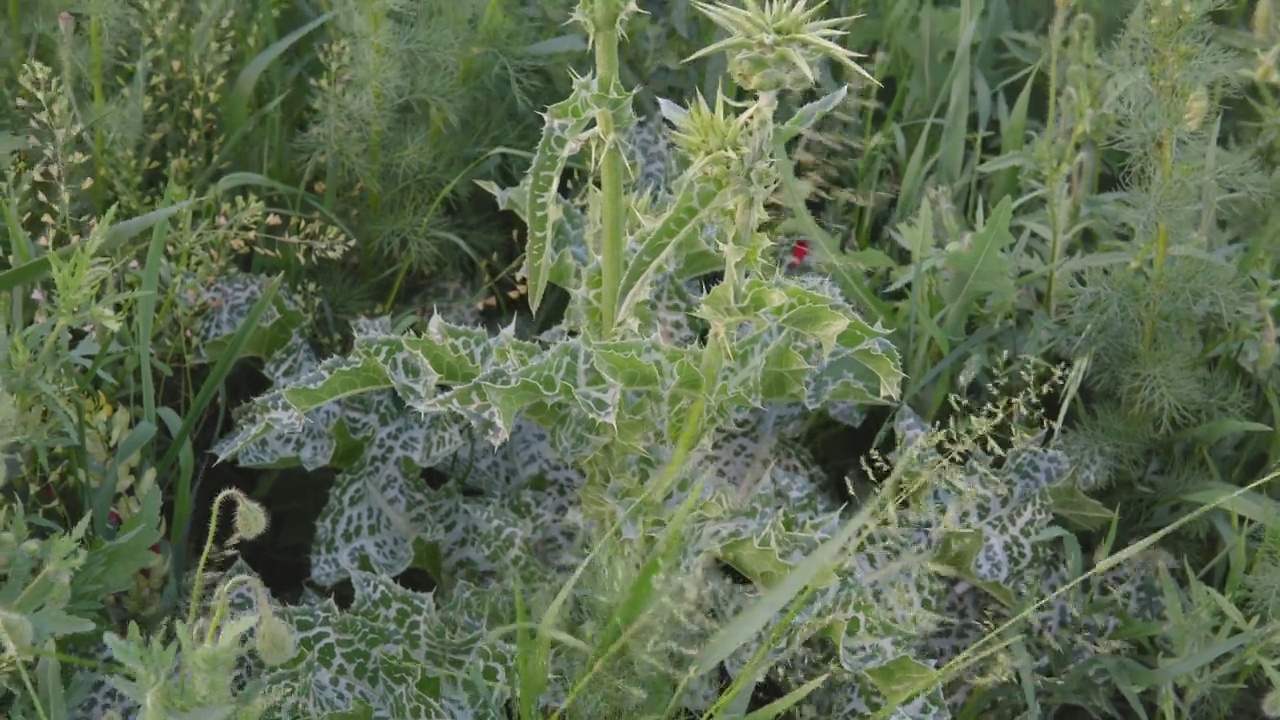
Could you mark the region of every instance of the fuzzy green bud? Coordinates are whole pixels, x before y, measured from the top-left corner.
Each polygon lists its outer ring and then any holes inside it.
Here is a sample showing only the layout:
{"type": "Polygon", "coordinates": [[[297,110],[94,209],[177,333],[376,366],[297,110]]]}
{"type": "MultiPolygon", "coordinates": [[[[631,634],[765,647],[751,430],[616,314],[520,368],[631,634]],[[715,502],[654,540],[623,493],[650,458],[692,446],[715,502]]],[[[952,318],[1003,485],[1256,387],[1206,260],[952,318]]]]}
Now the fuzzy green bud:
{"type": "Polygon", "coordinates": [[[288,624],[270,612],[264,612],[260,618],[255,635],[255,644],[259,656],[268,666],[280,666],[292,659],[296,653],[296,643],[293,630],[288,624]]]}
{"type": "Polygon", "coordinates": [[[265,532],[269,523],[267,514],[263,506],[250,498],[242,492],[236,489],[223,490],[215,501],[215,508],[220,506],[224,498],[229,498],[235,502],[234,529],[232,537],[228,540],[228,544],[234,544],[242,540],[251,540],[257,538],[265,532]]]}
{"type": "Polygon", "coordinates": [[[1280,689],[1271,688],[1263,698],[1261,704],[1261,711],[1265,717],[1275,719],[1280,717],[1280,689]]]}
{"type": "Polygon", "coordinates": [[[3,639],[6,651],[16,652],[30,647],[34,641],[34,629],[29,619],[23,615],[0,609],[0,635],[3,639]]]}
{"type": "Polygon", "coordinates": [[[253,539],[258,537],[266,531],[269,523],[267,514],[262,505],[254,501],[244,497],[237,507],[235,522],[236,535],[244,539],[253,539]]]}

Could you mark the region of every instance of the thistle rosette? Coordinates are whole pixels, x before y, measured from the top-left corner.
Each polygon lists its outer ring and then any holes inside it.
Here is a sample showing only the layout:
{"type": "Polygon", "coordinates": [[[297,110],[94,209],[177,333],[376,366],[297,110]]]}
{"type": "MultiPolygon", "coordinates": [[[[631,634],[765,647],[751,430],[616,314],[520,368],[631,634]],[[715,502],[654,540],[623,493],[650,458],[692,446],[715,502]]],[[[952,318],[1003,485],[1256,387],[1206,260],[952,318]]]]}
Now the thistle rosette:
{"type": "Polygon", "coordinates": [[[768,93],[784,90],[800,91],[812,87],[816,81],[814,66],[824,58],[835,60],[873,83],[875,79],[853,60],[865,56],[837,45],[832,39],[846,35],[847,31],[836,28],[862,16],[858,15],[829,19],[817,19],[826,2],[806,9],[807,0],[766,0],[763,7],[753,0],[743,0],[743,7],[695,2],[695,6],[712,21],[730,33],[730,37],[709,46],[691,56],[685,62],[722,51],[728,55],[727,69],[736,84],[749,91],[768,93]]]}

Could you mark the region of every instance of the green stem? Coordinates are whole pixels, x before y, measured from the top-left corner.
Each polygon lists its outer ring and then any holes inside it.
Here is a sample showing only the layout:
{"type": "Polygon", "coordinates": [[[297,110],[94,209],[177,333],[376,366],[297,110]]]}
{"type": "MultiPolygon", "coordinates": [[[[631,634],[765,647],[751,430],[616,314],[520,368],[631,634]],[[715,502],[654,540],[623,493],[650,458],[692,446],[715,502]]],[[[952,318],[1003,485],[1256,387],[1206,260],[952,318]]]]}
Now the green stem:
{"type": "MultiPolygon", "coordinates": [[[[601,275],[602,285],[600,338],[611,339],[615,330],[621,280],[624,273],[626,212],[623,190],[625,167],[613,117],[606,110],[597,116],[597,125],[605,148],[601,163],[602,229],[600,246],[601,250],[601,275]]],[[[596,70],[599,87],[611,97],[621,94],[618,48],[619,44],[618,17],[620,9],[618,0],[595,0],[594,39],[596,70]]]]}
{"type": "Polygon", "coordinates": [[[106,186],[105,137],[102,120],[106,113],[102,35],[101,19],[95,14],[89,21],[91,52],[91,65],[90,78],[93,96],[93,160],[97,176],[92,191],[99,208],[104,206],[106,186]]]}
{"type": "Polygon", "coordinates": [[[219,513],[225,498],[237,492],[231,489],[226,489],[219,493],[213,503],[207,532],[200,559],[197,566],[192,589],[187,619],[187,624],[190,626],[194,624],[199,608],[199,600],[203,584],[205,570],[215,541],[218,524],[219,513]]]}
{"type": "MultiPolygon", "coordinates": [[[[1151,285],[1158,285],[1162,279],[1170,244],[1170,232],[1168,224],[1163,221],[1157,222],[1151,285]]],[[[1161,177],[1164,181],[1172,176],[1173,162],[1173,148],[1174,140],[1172,132],[1166,132],[1158,144],[1157,151],[1161,177]]],[[[1154,298],[1150,304],[1144,324],[1143,335],[1143,347],[1150,347],[1154,341],[1155,327],[1155,303],[1154,298]]],[[[1153,298],[1158,294],[1152,293],[1153,298]]]]}
{"type": "Polygon", "coordinates": [[[23,36],[21,30],[21,14],[19,8],[20,4],[19,0],[9,0],[8,11],[9,25],[12,33],[13,53],[11,61],[14,82],[20,74],[25,58],[23,36]]]}
{"type": "MultiPolygon", "coordinates": [[[[373,175],[364,189],[369,205],[370,215],[376,217],[382,209],[381,178],[376,174],[381,165],[383,132],[384,128],[382,124],[390,115],[390,110],[383,107],[383,94],[376,83],[371,90],[371,102],[376,111],[372,116],[378,118],[369,131],[369,163],[368,167],[373,175]]],[[[373,65],[381,65],[381,59],[385,54],[386,49],[381,33],[387,19],[384,6],[375,0],[365,0],[363,11],[369,20],[370,51],[375,59],[373,65]]],[[[375,262],[372,251],[373,243],[360,242],[360,273],[363,280],[369,283],[375,262]]]]}
{"type": "Polygon", "coordinates": [[[1058,81],[1058,63],[1066,12],[1066,3],[1058,5],[1053,21],[1051,33],[1048,108],[1045,136],[1049,151],[1048,162],[1050,166],[1047,186],[1049,190],[1047,210],[1049,215],[1051,230],[1049,269],[1045,292],[1045,304],[1050,317],[1054,316],[1056,298],[1055,293],[1057,270],[1061,252],[1061,219],[1059,215],[1058,188],[1062,181],[1062,175],[1056,149],[1056,124],[1058,81]]]}

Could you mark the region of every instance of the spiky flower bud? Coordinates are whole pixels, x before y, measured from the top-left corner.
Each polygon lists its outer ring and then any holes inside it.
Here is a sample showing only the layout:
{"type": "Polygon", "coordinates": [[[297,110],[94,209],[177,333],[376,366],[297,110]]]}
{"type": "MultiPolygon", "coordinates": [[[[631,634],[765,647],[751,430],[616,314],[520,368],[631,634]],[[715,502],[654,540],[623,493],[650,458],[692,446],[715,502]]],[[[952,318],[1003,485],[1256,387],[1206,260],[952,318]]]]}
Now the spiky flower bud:
{"type": "Polygon", "coordinates": [[[835,28],[861,16],[853,16],[821,20],[817,19],[825,3],[806,9],[806,0],[767,0],[762,8],[755,0],[744,0],[742,9],[728,5],[695,2],[695,6],[712,21],[730,33],[730,37],[707,47],[691,56],[689,60],[723,51],[729,55],[728,69],[735,82],[744,89],[763,93],[784,90],[800,91],[810,87],[816,82],[815,65],[824,57],[832,59],[872,82],[877,82],[853,59],[862,56],[838,45],[831,40],[848,33],[835,28]]]}
{"type": "Polygon", "coordinates": [[[672,141],[695,161],[722,154],[732,157],[741,154],[743,126],[736,122],[736,117],[726,112],[728,100],[719,91],[713,109],[699,91],[694,100],[687,109],[664,99],[658,99],[661,113],[673,126],[672,141]]]}

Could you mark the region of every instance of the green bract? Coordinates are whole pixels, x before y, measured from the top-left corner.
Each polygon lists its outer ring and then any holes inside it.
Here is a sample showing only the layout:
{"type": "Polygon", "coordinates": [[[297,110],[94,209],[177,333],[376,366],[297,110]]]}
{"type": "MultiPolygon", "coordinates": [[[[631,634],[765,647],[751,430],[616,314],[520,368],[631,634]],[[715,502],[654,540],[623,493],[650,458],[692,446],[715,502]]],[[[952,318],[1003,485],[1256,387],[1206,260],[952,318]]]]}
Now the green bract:
{"type": "Polygon", "coordinates": [[[774,92],[782,90],[803,90],[815,83],[814,65],[823,57],[835,60],[872,82],[877,82],[852,59],[863,56],[835,44],[831,39],[845,35],[846,31],[836,29],[861,16],[852,16],[821,20],[817,19],[826,2],[806,9],[807,0],[766,0],[762,8],[755,0],[744,0],[742,9],[724,4],[695,3],[696,7],[718,25],[731,33],[731,37],[713,44],[690,56],[690,60],[723,51],[729,53],[729,71],[735,82],[745,89],[760,92],[774,92]]]}

